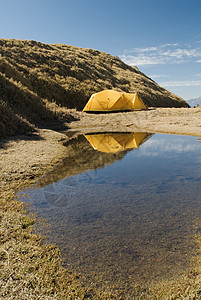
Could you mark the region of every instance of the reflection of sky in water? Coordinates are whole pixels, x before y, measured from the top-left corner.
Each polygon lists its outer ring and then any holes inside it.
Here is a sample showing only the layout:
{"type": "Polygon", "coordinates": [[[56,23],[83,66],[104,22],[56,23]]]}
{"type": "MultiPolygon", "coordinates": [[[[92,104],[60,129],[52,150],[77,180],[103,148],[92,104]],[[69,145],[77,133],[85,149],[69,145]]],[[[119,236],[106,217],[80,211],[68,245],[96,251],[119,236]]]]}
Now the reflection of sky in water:
{"type": "MultiPolygon", "coordinates": [[[[65,264],[87,275],[91,278],[119,286],[126,284],[132,286],[133,282],[146,282],[176,276],[184,271],[189,264],[193,254],[193,248],[194,242],[192,238],[194,222],[195,218],[200,218],[201,206],[201,159],[201,143],[194,137],[166,135],[156,134],[138,148],[127,152],[117,161],[112,160],[110,164],[101,168],[100,164],[96,170],[88,171],[69,177],[37,190],[32,190],[28,192],[29,197],[26,201],[32,202],[34,211],[41,217],[46,218],[51,225],[47,232],[49,241],[57,243],[61,248],[65,264]]],[[[73,163],[86,163],[85,157],[91,149],[89,144],[85,144],[82,139],[83,144],[80,151],[74,158],[73,163]]],[[[106,156],[96,156],[94,160],[103,160],[102,167],[106,156]]],[[[70,170],[68,159],[66,165],[66,172],[70,170]]],[[[93,160],[87,169],[92,169],[93,160]]],[[[73,146],[79,145],[79,138],[73,146]]]]}
{"type": "Polygon", "coordinates": [[[166,136],[167,135],[159,134],[158,133],[157,138],[148,140],[145,144],[143,144],[138,154],[137,155],[151,156],[166,155],[169,153],[172,155],[173,151],[175,153],[181,153],[188,152],[192,155],[198,151],[199,153],[200,149],[200,144],[198,143],[194,143],[190,142],[193,141],[197,138],[191,137],[186,137],[174,135],[169,135],[169,136],[168,140],[166,136]]]}

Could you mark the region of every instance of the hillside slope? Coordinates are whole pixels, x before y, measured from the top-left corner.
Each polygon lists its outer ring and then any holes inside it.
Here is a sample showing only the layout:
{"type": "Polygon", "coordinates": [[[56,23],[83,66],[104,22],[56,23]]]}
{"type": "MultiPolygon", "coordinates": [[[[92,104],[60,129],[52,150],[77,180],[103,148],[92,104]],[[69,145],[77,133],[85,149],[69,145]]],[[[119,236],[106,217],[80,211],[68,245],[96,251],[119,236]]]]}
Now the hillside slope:
{"type": "Polygon", "coordinates": [[[128,66],[117,57],[96,50],[79,48],[72,46],[56,44],[45,44],[33,41],[0,39],[0,114],[5,116],[0,119],[0,126],[5,128],[3,136],[16,133],[15,127],[24,130],[32,125],[38,126],[45,122],[59,121],[63,120],[57,112],[59,107],[75,108],[81,110],[84,106],[92,93],[105,89],[113,89],[128,92],[138,92],[142,99],[148,106],[177,107],[187,106],[187,103],[181,98],[171,93],[158,85],[135,67],[128,66]],[[14,124],[11,131],[6,127],[6,123],[9,118],[13,120],[14,124]]]}

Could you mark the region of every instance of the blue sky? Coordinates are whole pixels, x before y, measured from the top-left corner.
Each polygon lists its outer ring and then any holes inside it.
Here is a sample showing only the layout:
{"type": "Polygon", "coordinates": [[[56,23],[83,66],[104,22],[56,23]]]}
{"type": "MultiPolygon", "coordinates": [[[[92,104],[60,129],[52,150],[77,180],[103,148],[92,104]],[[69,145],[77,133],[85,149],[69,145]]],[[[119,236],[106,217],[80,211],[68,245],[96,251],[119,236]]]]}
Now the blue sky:
{"type": "Polygon", "coordinates": [[[135,65],[144,73],[169,90],[185,99],[195,98],[201,96],[201,0],[126,0],[122,1],[114,0],[32,0],[0,0],[0,38],[30,39],[48,43],[63,43],[80,47],[97,49],[119,57],[128,64],[135,65]]]}

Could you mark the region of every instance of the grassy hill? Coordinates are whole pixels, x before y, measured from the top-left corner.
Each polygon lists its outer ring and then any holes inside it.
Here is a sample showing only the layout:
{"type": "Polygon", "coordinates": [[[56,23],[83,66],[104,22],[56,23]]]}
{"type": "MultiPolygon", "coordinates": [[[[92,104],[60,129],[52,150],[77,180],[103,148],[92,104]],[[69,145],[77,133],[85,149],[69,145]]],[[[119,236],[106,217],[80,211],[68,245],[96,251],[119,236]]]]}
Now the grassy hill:
{"type": "Polygon", "coordinates": [[[142,99],[148,106],[179,107],[187,106],[187,103],[181,98],[171,93],[158,85],[135,67],[128,66],[118,58],[97,50],[85,49],[67,45],[55,44],[45,44],[33,41],[0,39],[0,133],[0,137],[4,137],[23,132],[36,126],[43,126],[50,127],[56,124],[62,125],[63,121],[68,121],[72,120],[71,113],[64,108],[75,108],[79,110],[83,108],[91,94],[106,89],[114,89],[119,91],[132,92],[138,92],[142,99]]]}

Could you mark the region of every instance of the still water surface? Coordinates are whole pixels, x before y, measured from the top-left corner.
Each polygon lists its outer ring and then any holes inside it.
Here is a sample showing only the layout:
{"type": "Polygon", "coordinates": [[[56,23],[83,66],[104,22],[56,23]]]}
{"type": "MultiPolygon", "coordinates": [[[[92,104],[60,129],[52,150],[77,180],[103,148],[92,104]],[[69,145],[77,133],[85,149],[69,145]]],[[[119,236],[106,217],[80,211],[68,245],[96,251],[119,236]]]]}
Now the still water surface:
{"type": "Polygon", "coordinates": [[[113,134],[80,136],[67,144],[68,153],[67,157],[40,181],[37,187],[27,192],[23,200],[32,204],[31,208],[38,216],[46,219],[50,225],[47,229],[39,229],[48,236],[48,242],[57,243],[62,251],[64,265],[80,272],[91,279],[112,285],[131,285],[135,282],[140,283],[147,283],[158,280],[169,279],[183,273],[188,268],[195,253],[195,242],[193,236],[195,228],[195,223],[201,216],[201,142],[195,137],[170,135],[138,133],[113,134]]]}

